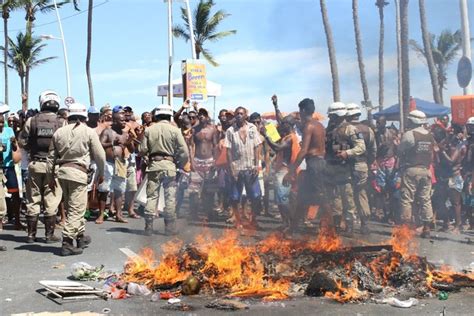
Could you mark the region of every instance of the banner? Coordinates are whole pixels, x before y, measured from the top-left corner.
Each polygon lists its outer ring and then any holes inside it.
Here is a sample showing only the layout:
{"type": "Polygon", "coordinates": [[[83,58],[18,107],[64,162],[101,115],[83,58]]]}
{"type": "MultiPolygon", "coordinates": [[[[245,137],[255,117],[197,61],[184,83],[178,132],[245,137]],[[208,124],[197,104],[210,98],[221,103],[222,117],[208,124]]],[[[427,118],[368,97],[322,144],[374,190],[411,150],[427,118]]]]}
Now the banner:
{"type": "Polygon", "coordinates": [[[197,61],[193,60],[187,60],[182,63],[183,86],[184,90],[183,98],[184,100],[189,99],[195,101],[207,101],[207,87],[206,70],[205,65],[197,61]]]}

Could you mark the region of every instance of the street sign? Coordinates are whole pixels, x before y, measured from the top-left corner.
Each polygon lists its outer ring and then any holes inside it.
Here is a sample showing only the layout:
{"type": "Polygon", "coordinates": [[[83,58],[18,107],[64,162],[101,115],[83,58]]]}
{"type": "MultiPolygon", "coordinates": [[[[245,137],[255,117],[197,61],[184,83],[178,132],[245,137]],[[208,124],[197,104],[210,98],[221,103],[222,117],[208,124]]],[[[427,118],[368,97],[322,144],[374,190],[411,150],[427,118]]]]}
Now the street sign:
{"type": "Polygon", "coordinates": [[[207,86],[206,71],[205,64],[197,60],[185,60],[182,64],[183,91],[183,98],[184,100],[188,99],[196,101],[207,101],[207,86]]]}
{"type": "Polygon", "coordinates": [[[66,97],[64,101],[65,105],[69,107],[71,104],[75,103],[75,101],[73,97],[66,97]]]}
{"type": "Polygon", "coordinates": [[[457,77],[458,83],[461,88],[466,88],[469,84],[472,78],[472,64],[470,60],[467,56],[463,56],[459,61],[457,71],[457,77]]]}

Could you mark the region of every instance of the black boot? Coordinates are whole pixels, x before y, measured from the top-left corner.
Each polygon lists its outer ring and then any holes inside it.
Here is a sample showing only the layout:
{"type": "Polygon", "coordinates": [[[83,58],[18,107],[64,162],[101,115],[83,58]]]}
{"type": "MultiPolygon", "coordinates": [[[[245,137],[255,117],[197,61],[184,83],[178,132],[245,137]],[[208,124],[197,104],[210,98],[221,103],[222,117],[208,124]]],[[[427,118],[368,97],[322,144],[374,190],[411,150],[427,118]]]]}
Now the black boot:
{"type": "Polygon", "coordinates": [[[152,236],[153,234],[153,216],[146,216],[145,219],[145,225],[144,234],[147,236],[152,236]]]}
{"type": "Polygon", "coordinates": [[[73,239],[66,237],[63,238],[63,239],[61,251],[61,255],[64,256],[78,255],[83,253],[83,250],[80,248],[74,247],[73,243],[73,239]]]}
{"type": "Polygon", "coordinates": [[[61,238],[54,235],[54,231],[56,222],[56,216],[54,215],[52,216],[44,216],[45,231],[46,241],[47,244],[60,242],[61,238]]]}
{"type": "Polygon", "coordinates": [[[26,243],[33,243],[37,241],[36,236],[37,231],[37,227],[39,215],[34,215],[36,216],[26,216],[27,226],[28,233],[26,243]]]}
{"type": "Polygon", "coordinates": [[[346,227],[344,233],[343,231],[343,236],[351,238],[354,237],[353,226],[353,221],[349,220],[346,220],[346,227]]]}
{"type": "Polygon", "coordinates": [[[370,230],[368,226],[368,218],[362,216],[361,219],[361,226],[360,231],[362,235],[370,235],[370,230]]]}
{"type": "Polygon", "coordinates": [[[430,227],[430,223],[426,223],[425,221],[423,228],[423,230],[420,236],[422,238],[430,238],[430,232],[431,228],[430,227]]]}
{"type": "Polygon", "coordinates": [[[176,221],[174,220],[169,220],[165,219],[165,235],[169,236],[173,236],[178,235],[178,232],[176,226],[176,221]]]}
{"type": "Polygon", "coordinates": [[[336,233],[339,234],[341,231],[341,223],[342,219],[340,215],[336,215],[334,216],[333,217],[333,222],[336,233]]]}
{"type": "Polygon", "coordinates": [[[91,237],[82,233],[78,235],[76,239],[77,244],[77,248],[84,249],[88,247],[88,246],[91,242],[91,237]]]}

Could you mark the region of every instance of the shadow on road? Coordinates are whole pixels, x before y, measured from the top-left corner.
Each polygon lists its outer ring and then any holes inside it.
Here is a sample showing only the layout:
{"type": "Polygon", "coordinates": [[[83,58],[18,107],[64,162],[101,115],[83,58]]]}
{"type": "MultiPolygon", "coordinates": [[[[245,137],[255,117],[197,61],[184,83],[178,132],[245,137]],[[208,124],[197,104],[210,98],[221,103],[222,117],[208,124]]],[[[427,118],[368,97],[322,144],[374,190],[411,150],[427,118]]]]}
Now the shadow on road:
{"type": "Polygon", "coordinates": [[[25,250],[33,252],[46,253],[52,253],[55,255],[60,255],[61,249],[60,243],[59,243],[55,246],[46,246],[38,244],[28,244],[24,245],[14,248],[16,250],[25,250]]]}

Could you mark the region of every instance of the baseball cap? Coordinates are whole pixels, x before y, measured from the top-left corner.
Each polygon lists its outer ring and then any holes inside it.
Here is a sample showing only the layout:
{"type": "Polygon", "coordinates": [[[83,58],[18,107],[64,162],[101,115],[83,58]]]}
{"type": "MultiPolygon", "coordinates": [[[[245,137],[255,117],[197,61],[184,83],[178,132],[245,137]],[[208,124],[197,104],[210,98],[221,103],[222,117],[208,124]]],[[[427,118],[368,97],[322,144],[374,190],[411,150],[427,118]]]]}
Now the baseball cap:
{"type": "Polygon", "coordinates": [[[123,111],[129,112],[133,112],[133,110],[131,106],[124,106],[123,109],[123,111]]]}
{"type": "Polygon", "coordinates": [[[117,113],[123,111],[124,109],[121,105],[118,105],[114,106],[114,107],[112,111],[114,112],[112,113],[117,113]]]}
{"type": "Polygon", "coordinates": [[[111,110],[111,108],[109,104],[105,104],[107,105],[102,106],[100,110],[100,114],[102,115],[106,112],[111,110]]]}
{"type": "Polygon", "coordinates": [[[198,114],[200,113],[204,113],[207,117],[209,115],[208,110],[206,108],[202,107],[198,109],[198,114]]]}
{"type": "Polygon", "coordinates": [[[88,113],[91,114],[98,114],[100,113],[98,109],[96,107],[92,106],[90,106],[88,110],[88,113]]]}

